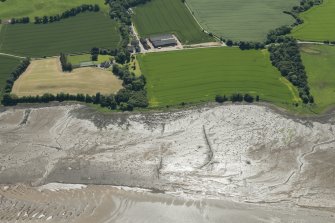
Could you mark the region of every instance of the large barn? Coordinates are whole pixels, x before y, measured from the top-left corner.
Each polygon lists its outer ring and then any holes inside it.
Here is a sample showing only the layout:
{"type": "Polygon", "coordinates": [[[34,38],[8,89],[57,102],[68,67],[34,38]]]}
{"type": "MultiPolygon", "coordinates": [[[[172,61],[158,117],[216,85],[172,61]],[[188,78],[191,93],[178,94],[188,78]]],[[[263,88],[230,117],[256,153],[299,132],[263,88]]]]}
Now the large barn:
{"type": "Polygon", "coordinates": [[[149,39],[153,46],[156,48],[162,47],[175,46],[177,45],[177,41],[173,35],[169,34],[165,34],[163,35],[159,35],[151,36],[149,39]]]}

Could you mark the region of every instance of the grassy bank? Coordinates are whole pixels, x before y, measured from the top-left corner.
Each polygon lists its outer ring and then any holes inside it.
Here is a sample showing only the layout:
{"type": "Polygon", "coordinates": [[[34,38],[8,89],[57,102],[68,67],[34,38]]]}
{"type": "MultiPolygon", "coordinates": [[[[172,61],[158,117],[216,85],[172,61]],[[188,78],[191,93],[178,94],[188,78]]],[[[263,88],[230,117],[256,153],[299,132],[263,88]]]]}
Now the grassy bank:
{"type": "Polygon", "coordinates": [[[331,46],[311,45],[303,45],[301,48],[302,59],[307,71],[309,85],[311,89],[311,92],[314,97],[316,106],[312,109],[319,113],[332,106],[335,105],[335,47],[331,46]]]}

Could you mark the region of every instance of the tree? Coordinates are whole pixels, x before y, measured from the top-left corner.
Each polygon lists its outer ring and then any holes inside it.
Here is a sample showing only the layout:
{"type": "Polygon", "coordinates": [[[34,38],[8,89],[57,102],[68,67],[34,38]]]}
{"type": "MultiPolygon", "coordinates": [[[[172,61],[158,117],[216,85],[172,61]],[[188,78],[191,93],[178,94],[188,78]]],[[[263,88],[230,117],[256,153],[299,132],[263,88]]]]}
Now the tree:
{"type": "Polygon", "coordinates": [[[254,101],[254,97],[248,94],[245,94],[243,99],[245,99],[243,100],[249,103],[252,103],[254,101]]]}
{"type": "Polygon", "coordinates": [[[2,101],[2,104],[5,106],[12,106],[16,105],[18,100],[17,101],[18,97],[16,95],[12,94],[4,94],[2,101]]]}
{"type": "Polygon", "coordinates": [[[98,55],[97,54],[93,54],[91,57],[92,61],[97,61],[98,59],[98,55]]]}
{"type": "Polygon", "coordinates": [[[125,102],[121,102],[123,103],[120,103],[120,110],[125,111],[132,111],[133,110],[133,106],[125,102]]]}

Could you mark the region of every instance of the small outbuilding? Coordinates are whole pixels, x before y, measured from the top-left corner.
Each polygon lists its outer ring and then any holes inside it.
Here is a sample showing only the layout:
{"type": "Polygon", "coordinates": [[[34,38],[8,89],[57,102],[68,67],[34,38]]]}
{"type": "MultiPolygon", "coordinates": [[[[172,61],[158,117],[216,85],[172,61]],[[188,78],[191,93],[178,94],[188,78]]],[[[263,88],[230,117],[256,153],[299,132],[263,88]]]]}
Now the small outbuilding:
{"type": "Polygon", "coordinates": [[[175,46],[177,45],[177,41],[175,37],[173,35],[169,34],[162,34],[164,35],[159,35],[151,36],[149,39],[153,46],[156,48],[164,47],[175,46]]]}

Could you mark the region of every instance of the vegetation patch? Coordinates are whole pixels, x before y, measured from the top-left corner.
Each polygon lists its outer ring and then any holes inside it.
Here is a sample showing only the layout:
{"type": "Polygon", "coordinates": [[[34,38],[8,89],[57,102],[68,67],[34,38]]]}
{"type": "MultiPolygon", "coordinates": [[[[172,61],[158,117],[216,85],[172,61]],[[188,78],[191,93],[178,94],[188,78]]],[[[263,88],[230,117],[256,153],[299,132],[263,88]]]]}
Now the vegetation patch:
{"type": "Polygon", "coordinates": [[[0,54],[0,98],[1,98],[5,91],[5,87],[8,79],[9,78],[11,73],[15,70],[20,63],[20,59],[12,57],[5,56],[1,56],[0,54]]]}
{"type": "Polygon", "coordinates": [[[298,4],[299,0],[269,0],[267,1],[261,0],[185,0],[204,29],[226,39],[231,39],[237,41],[261,41],[265,40],[267,34],[270,30],[283,25],[291,25],[295,21],[293,17],[284,13],[283,11],[290,11],[292,7],[298,4]]]}
{"type": "Polygon", "coordinates": [[[316,106],[315,111],[321,111],[330,106],[335,104],[335,47],[331,46],[311,45],[305,45],[305,44],[300,47],[303,62],[306,68],[310,89],[311,87],[311,92],[314,97],[315,102],[316,106]]]}
{"type": "Polygon", "coordinates": [[[71,18],[54,23],[48,24],[26,24],[4,25],[0,32],[0,52],[24,56],[34,57],[57,56],[61,53],[89,52],[92,47],[113,48],[118,48],[120,41],[119,26],[116,21],[112,20],[107,16],[100,12],[95,13],[83,13],[71,18]]]}
{"type": "Polygon", "coordinates": [[[216,95],[226,96],[230,96],[235,93],[248,94],[254,97],[259,96],[261,100],[271,101],[277,104],[290,104],[299,102],[297,90],[284,78],[280,74],[275,67],[271,65],[268,51],[264,50],[253,50],[243,51],[237,48],[211,48],[207,49],[196,49],[181,51],[158,53],[139,55],[138,59],[140,63],[141,69],[146,78],[147,82],[146,87],[151,107],[174,105],[185,103],[207,101],[213,101],[216,95]]]}
{"type": "Polygon", "coordinates": [[[75,69],[70,73],[63,73],[61,67],[60,62],[58,58],[50,58],[52,59],[36,60],[32,61],[25,73],[20,76],[13,86],[12,93],[18,96],[34,96],[39,95],[41,96],[46,93],[56,94],[62,92],[75,95],[79,93],[93,95],[99,92],[106,95],[115,93],[122,88],[122,80],[118,79],[111,71],[93,68],[81,68],[75,69]]]}
{"type": "Polygon", "coordinates": [[[44,16],[55,15],[63,12],[71,8],[76,7],[83,4],[98,4],[103,12],[108,12],[108,6],[104,4],[104,0],[47,0],[49,1],[41,0],[9,0],[4,2],[0,1],[0,19],[10,19],[14,17],[16,18],[28,16],[32,22],[36,16],[40,17],[44,16]]]}
{"type": "Polygon", "coordinates": [[[182,43],[189,44],[207,42],[213,41],[213,39],[207,34],[202,31],[201,28],[194,19],[185,5],[181,0],[152,0],[142,5],[137,6],[134,10],[133,20],[137,30],[141,37],[147,37],[151,35],[157,34],[172,33],[176,35],[182,43]]]}
{"type": "Polygon", "coordinates": [[[293,31],[293,36],[298,39],[302,40],[317,41],[335,41],[335,1],[331,0],[326,0],[320,5],[316,6],[309,10],[300,14],[300,16],[305,22],[301,25],[296,27],[293,31]]]}
{"type": "Polygon", "coordinates": [[[91,61],[96,65],[100,64],[106,61],[110,61],[113,57],[109,55],[98,55],[98,57],[96,61],[92,61],[92,55],[90,54],[81,54],[77,55],[68,55],[66,60],[74,66],[78,66],[82,63],[87,62],[91,62],[91,61]]]}

